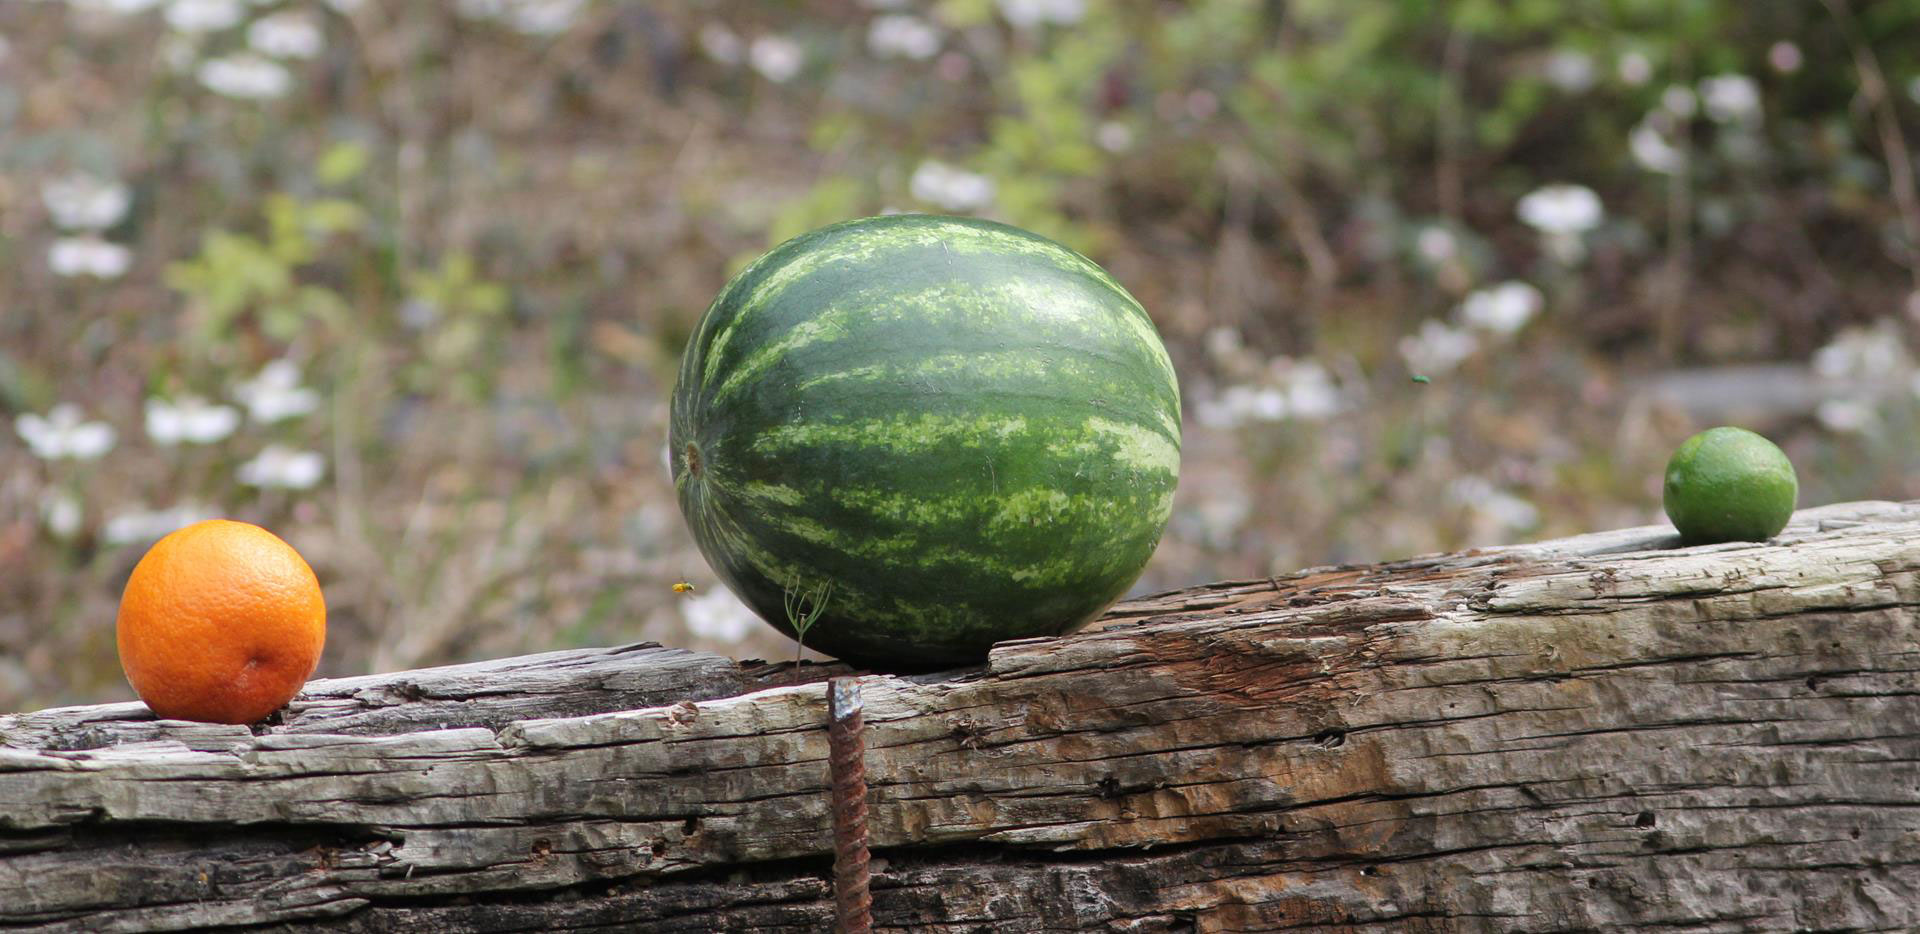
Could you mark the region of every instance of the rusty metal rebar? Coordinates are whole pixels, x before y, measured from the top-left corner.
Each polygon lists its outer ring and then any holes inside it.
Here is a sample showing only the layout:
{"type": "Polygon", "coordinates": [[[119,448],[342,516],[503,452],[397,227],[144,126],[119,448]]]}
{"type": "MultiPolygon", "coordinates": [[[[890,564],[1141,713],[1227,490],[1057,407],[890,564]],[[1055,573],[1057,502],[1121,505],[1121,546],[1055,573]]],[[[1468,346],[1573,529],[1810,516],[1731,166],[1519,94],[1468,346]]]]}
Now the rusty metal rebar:
{"type": "Polygon", "coordinates": [[[834,890],[837,926],[841,934],[869,934],[872,927],[871,910],[863,726],[863,706],[857,678],[843,677],[829,680],[829,754],[835,858],[834,863],[834,890]]]}

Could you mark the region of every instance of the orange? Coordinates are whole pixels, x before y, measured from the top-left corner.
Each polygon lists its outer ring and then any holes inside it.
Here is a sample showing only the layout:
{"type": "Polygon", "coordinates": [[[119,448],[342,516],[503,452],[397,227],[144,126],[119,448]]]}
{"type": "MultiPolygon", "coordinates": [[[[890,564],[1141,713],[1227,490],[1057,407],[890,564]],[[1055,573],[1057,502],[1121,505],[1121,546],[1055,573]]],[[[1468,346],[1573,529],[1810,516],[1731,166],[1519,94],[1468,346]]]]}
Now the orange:
{"type": "Polygon", "coordinates": [[[298,693],[317,665],[325,640],[325,608],[321,589],[311,568],[295,549],[263,527],[216,518],[180,528],[154,544],[131,572],[117,615],[117,643],[122,666],[134,690],[158,717],[235,724],[255,724],[283,706],[298,693]]]}

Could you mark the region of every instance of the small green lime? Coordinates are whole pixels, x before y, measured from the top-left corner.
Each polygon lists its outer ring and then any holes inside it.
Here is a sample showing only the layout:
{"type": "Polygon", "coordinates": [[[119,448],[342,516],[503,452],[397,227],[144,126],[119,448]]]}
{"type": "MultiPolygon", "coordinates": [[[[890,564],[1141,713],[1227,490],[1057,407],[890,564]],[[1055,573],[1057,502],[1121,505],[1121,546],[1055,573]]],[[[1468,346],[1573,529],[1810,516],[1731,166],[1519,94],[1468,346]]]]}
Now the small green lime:
{"type": "Polygon", "coordinates": [[[1736,427],[1716,427],[1690,437],[1678,447],[1666,467],[1664,486],[1665,511],[1685,541],[1692,544],[1738,541],[1766,541],[1785,527],[1796,505],[1798,486],[1794,468],[1782,450],[1760,434],[1736,427]]]}

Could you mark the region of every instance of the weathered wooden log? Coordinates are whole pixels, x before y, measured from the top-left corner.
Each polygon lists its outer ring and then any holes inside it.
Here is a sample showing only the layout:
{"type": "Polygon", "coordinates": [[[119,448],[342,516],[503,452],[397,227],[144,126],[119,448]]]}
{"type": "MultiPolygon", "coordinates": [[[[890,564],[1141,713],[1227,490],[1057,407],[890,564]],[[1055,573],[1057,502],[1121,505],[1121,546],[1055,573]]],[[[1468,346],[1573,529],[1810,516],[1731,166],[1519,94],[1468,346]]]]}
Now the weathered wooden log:
{"type": "MultiPolygon", "coordinates": [[[[1465,930],[1916,930],[1920,915],[1920,503],[1861,503],[1804,511],[1775,543],[1681,548],[1658,527],[1205,587],[1130,602],[1076,637],[1002,644],[982,668],[915,677],[863,676],[876,928],[899,931],[1252,931],[1331,928],[1465,930]]],[[[276,724],[250,729],[153,720],[135,703],[0,716],[0,930],[82,932],[226,928],[282,931],[825,931],[831,917],[824,677],[845,669],[756,665],[646,645],[313,683],[276,724]]]]}

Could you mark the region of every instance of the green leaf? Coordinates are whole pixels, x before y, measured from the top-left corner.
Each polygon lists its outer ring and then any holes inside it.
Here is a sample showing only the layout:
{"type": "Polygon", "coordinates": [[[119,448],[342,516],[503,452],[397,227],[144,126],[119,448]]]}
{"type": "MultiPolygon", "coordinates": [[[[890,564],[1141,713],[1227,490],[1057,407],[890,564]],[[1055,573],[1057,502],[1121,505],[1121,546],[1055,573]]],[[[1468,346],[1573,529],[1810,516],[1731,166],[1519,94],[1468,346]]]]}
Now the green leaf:
{"type": "Polygon", "coordinates": [[[300,334],[304,321],[299,309],[285,304],[274,303],[265,307],[259,318],[261,327],[269,338],[282,342],[291,341],[300,334]]]}
{"type": "Polygon", "coordinates": [[[268,245],[273,254],[289,266],[302,264],[310,259],[311,250],[304,223],[300,203],[286,194],[273,194],[266,198],[263,210],[268,224],[268,245]]]}
{"type": "Polygon", "coordinates": [[[958,29],[985,24],[992,18],[993,4],[988,0],[942,0],[935,9],[937,18],[952,28],[958,29]]]}
{"type": "Polygon", "coordinates": [[[308,231],[324,235],[358,230],[364,223],[366,216],[364,209],[357,203],[340,199],[320,199],[304,206],[304,221],[308,231]]]}
{"type": "Polygon", "coordinates": [[[485,282],[477,282],[470,285],[464,292],[464,304],[476,314],[487,316],[498,316],[507,310],[509,302],[509,293],[507,288],[499,283],[485,282]]]}
{"type": "Polygon", "coordinates": [[[334,290],[322,286],[304,285],[299,288],[296,295],[297,306],[305,318],[318,321],[332,327],[344,327],[347,323],[351,309],[346,300],[334,290]]]}
{"type": "Polygon", "coordinates": [[[368,150],[360,144],[352,142],[341,142],[331,146],[321,155],[316,166],[316,175],[322,184],[328,186],[339,186],[359,176],[364,170],[369,160],[368,150]]]}

